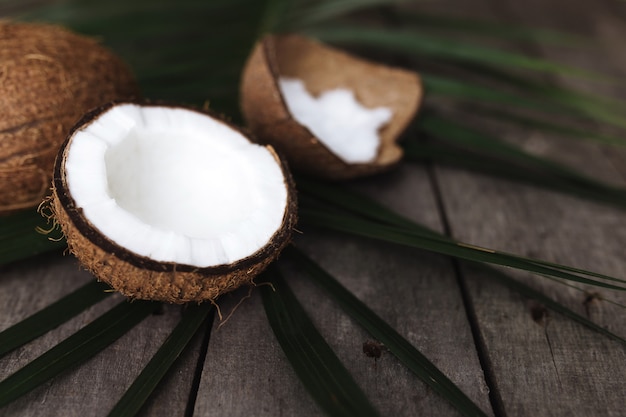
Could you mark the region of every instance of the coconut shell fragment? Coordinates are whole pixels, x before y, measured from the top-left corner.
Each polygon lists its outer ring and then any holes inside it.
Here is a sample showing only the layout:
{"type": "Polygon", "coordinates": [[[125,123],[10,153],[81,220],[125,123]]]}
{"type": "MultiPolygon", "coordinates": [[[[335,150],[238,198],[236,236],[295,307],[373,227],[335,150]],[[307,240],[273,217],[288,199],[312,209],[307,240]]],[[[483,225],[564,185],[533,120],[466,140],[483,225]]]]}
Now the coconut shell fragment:
{"type": "Polygon", "coordinates": [[[423,92],[419,76],[413,72],[369,62],[313,40],[296,35],[268,35],[256,45],[244,68],[240,88],[242,112],[248,126],[261,141],[271,144],[286,155],[293,170],[327,179],[340,180],[370,175],[389,169],[401,160],[403,153],[396,141],[413,119],[420,106],[423,92]],[[313,96],[337,88],[345,88],[353,91],[358,101],[368,108],[386,107],[392,110],[393,118],[379,132],[381,141],[375,160],[365,163],[347,163],[332,152],[308,129],[296,121],[288,109],[278,83],[280,76],[302,80],[313,96]]]}
{"type": "MultiPolygon", "coordinates": [[[[51,207],[56,221],[61,227],[71,251],[88,270],[115,290],[131,298],[178,303],[212,301],[222,294],[249,283],[275,259],[289,242],[297,220],[297,204],[294,184],[287,166],[271,148],[251,143],[240,130],[217,117],[195,109],[152,104],[112,103],[89,113],[77,124],[61,147],[55,163],[51,207]],[[238,153],[250,151],[262,155],[272,168],[267,176],[255,172],[251,160],[233,168],[233,172],[244,171],[242,178],[250,178],[263,189],[257,193],[253,186],[251,200],[263,200],[265,190],[280,189],[281,202],[272,217],[278,220],[276,229],[271,228],[262,244],[256,243],[253,252],[224,263],[212,263],[208,266],[174,260],[164,260],[147,248],[144,254],[124,243],[119,233],[140,236],[150,228],[145,244],[166,246],[171,242],[184,241],[175,255],[182,251],[194,252],[196,258],[209,257],[208,245],[202,246],[203,250],[194,249],[192,241],[202,239],[201,224],[213,222],[213,211],[224,213],[244,210],[244,220],[235,222],[235,229],[247,218],[255,216],[266,207],[255,208],[255,201],[248,201],[253,210],[228,205],[229,195],[247,187],[221,187],[225,175],[213,175],[193,184],[191,194],[208,194],[207,203],[199,205],[199,217],[192,220],[190,232],[180,233],[174,228],[169,229],[144,218],[143,214],[123,205],[125,196],[115,191],[115,174],[107,170],[119,167],[112,158],[119,154],[122,165],[130,163],[143,167],[151,159],[133,151],[144,149],[149,155],[167,141],[168,157],[179,149],[189,149],[176,158],[184,169],[174,169],[166,176],[177,175],[189,166],[189,172],[201,175],[205,168],[204,157],[214,166],[224,159],[220,156],[211,162],[209,154],[198,151],[188,144],[203,144],[215,131],[232,131],[237,144],[224,157],[238,162],[238,153]],[[92,158],[85,149],[92,145],[97,149],[108,147],[100,153],[102,161],[86,162],[81,169],[82,158],[92,158]],[[104,219],[98,217],[109,205],[119,205],[112,213],[121,213],[119,217],[104,219]],[[202,121],[209,118],[211,129],[195,132],[194,119],[202,121]],[[84,179],[85,175],[98,171],[101,164],[107,172],[90,180],[84,179]],[[129,227],[115,227],[129,217],[129,227]],[[106,137],[111,132],[123,139],[106,137]],[[94,192],[98,187],[102,188],[101,196],[94,192]],[[128,139],[132,142],[130,146],[123,145],[128,139]]],[[[173,200],[171,207],[175,221],[178,217],[185,222],[186,205],[195,204],[197,199],[185,194],[177,198],[168,193],[166,185],[156,183],[153,188],[166,195],[156,196],[164,201],[173,200]]],[[[160,175],[159,167],[144,167],[148,177],[160,175]]],[[[132,188],[133,178],[124,175],[120,181],[132,188]]],[[[222,140],[214,151],[219,154],[228,144],[222,140]]],[[[259,231],[255,228],[246,228],[243,233],[253,235],[259,231]]],[[[187,179],[181,178],[176,184],[186,185],[187,179]]],[[[229,236],[235,234],[227,229],[223,234],[229,236]]],[[[129,196],[142,191],[131,189],[129,196]]]]}
{"type": "Polygon", "coordinates": [[[128,66],[119,58],[94,40],[71,32],[61,27],[50,25],[0,21],[0,214],[6,214],[38,205],[48,191],[55,157],[71,126],[87,111],[112,100],[137,98],[139,94],[137,84],[128,66]]]}

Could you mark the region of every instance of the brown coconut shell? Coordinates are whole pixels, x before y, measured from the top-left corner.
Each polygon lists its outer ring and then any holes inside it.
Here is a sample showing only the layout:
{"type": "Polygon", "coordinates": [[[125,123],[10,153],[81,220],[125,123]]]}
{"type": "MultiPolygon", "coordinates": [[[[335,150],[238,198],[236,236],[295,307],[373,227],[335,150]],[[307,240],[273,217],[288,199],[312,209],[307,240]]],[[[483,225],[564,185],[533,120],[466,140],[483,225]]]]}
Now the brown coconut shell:
{"type": "Polygon", "coordinates": [[[416,73],[367,61],[307,38],[295,35],[268,35],[256,45],[245,66],[241,82],[241,109],[248,126],[261,140],[274,146],[286,155],[293,170],[329,179],[348,179],[377,173],[389,169],[401,160],[404,151],[397,145],[397,139],[413,119],[420,106],[423,94],[420,78],[416,73]],[[294,120],[283,99],[277,81],[280,76],[302,79],[308,89],[314,96],[334,88],[347,88],[353,91],[357,99],[366,107],[389,107],[393,112],[393,119],[380,130],[381,142],[376,159],[372,163],[354,164],[346,163],[332,152],[305,127],[294,120]]]}
{"type": "MultiPolygon", "coordinates": [[[[82,215],[82,209],[77,207],[66,180],[65,164],[75,131],[97,119],[99,115],[116,104],[110,103],[87,114],[78,122],[62,145],[56,160],[54,171],[51,206],[55,220],[60,226],[65,236],[70,250],[88,270],[100,280],[108,284],[115,290],[133,299],[157,300],[172,303],[179,303],[212,301],[222,294],[233,290],[245,284],[252,284],[255,277],[277,258],[286,245],[290,243],[292,231],[297,223],[297,200],[294,182],[286,163],[268,146],[282,170],[288,195],[287,205],[281,228],[273,235],[266,245],[250,256],[230,264],[201,268],[195,266],[168,262],[159,262],[132,252],[108,238],[82,215]]],[[[209,112],[191,109],[210,116],[247,136],[242,130],[209,112]]]]}
{"type": "Polygon", "coordinates": [[[139,96],[138,86],[128,66],[120,59],[93,39],[78,35],[58,26],[0,21],[0,215],[38,205],[49,189],[55,157],[70,128],[87,111],[115,99],[133,99],[139,96]]]}

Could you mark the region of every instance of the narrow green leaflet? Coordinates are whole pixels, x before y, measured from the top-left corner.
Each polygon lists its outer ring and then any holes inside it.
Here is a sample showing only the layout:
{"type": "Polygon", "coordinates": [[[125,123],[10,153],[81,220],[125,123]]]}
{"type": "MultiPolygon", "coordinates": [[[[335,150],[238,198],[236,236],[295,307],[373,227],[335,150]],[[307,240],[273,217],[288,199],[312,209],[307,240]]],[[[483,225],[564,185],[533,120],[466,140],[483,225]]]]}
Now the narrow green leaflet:
{"type": "Polygon", "coordinates": [[[11,262],[28,258],[38,254],[66,247],[65,241],[61,239],[60,233],[47,234],[45,231],[51,227],[40,214],[33,209],[8,216],[0,218],[0,264],[6,264],[11,262]]]}
{"type": "Polygon", "coordinates": [[[397,17],[405,25],[410,25],[420,30],[431,30],[451,32],[461,35],[482,36],[499,40],[533,41],[548,44],[571,46],[590,46],[590,41],[580,35],[545,29],[524,27],[506,23],[502,23],[474,18],[470,19],[457,18],[448,16],[440,16],[423,13],[413,13],[403,10],[402,14],[397,12],[397,17]]]}
{"type": "Polygon", "coordinates": [[[624,114],[626,113],[626,103],[622,100],[595,93],[585,92],[563,87],[542,81],[512,73],[498,68],[476,63],[463,64],[463,70],[468,71],[476,78],[489,82],[492,89],[494,80],[499,84],[498,89],[507,90],[513,89],[528,97],[548,103],[554,108],[561,107],[560,113],[571,114],[591,120],[596,120],[616,127],[625,128],[624,114]]]}
{"type": "MultiPolygon", "coordinates": [[[[334,210],[324,210],[302,204],[300,215],[303,223],[365,237],[377,239],[435,252],[471,261],[489,263],[516,268],[542,275],[547,275],[582,283],[621,291],[626,290],[626,286],[608,283],[604,280],[626,285],[626,280],[563,265],[514,255],[453,240],[416,224],[411,226],[390,224],[385,218],[379,218],[375,221],[334,210]],[[593,279],[587,277],[594,277],[603,280],[593,279]]],[[[327,185],[320,185],[314,188],[308,188],[306,183],[299,183],[299,190],[307,193],[313,191],[316,197],[370,218],[374,215],[382,213],[382,208],[370,209],[375,203],[362,196],[327,185]],[[326,192],[320,193],[323,188],[326,192]]]]}
{"type": "Polygon", "coordinates": [[[505,105],[512,109],[533,110],[543,114],[556,114],[566,116],[570,118],[582,118],[586,120],[600,122],[620,128],[626,127],[623,115],[626,110],[617,105],[611,105],[593,96],[562,89],[536,89],[531,87],[507,88],[496,88],[478,83],[459,80],[424,71],[420,75],[427,96],[440,97],[455,99],[462,103],[480,104],[482,109],[488,104],[490,110],[495,106],[505,105]]]}
{"type": "Polygon", "coordinates": [[[619,336],[614,333],[571,310],[542,293],[517,280],[512,278],[505,274],[493,268],[483,265],[477,265],[477,267],[487,272],[501,283],[513,290],[527,297],[537,301],[547,308],[577,322],[610,339],[626,345],[626,339],[619,336]]]}
{"type": "Polygon", "coordinates": [[[108,415],[112,417],[135,416],[191,340],[206,320],[212,310],[212,304],[206,303],[201,305],[194,304],[186,306],[186,310],[180,322],[123,396],[108,415]]]}
{"type": "Polygon", "coordinates": [[[384,344],[386,348],[425,383],[461,412],[465,416],[485,416],[487,415],[433,364],[404,338],[338,282],[334,278],[301,252],[290,246],[286,251],[289,257],[301,268],[306,271],[313,281],[324,289],[341,307],[348,314],[367,330],[371,335],[384,344]]]}
{"type": "Polygon", "coordinates": [[[264,15],[259,26],[258,38],[267,33],[278,31],[290,22],[292,19],[288,18],[289,14],[293,11],[293,7],[297,1],[291,0],[268,0],[264,15]]]}
{"type": "Polygon", "coordinates": [[[407,0],[326,0],[316,2],[304,3],[289,15],[289,20],[284,23],[283,27],[287,28],[300,29],[304,27],[335,19],[342,16],[376,7],[389,6],[405,3],[407,0]]]}
{"type": "Polygon", "coordinates": [[[422,162],[426,161],[444,165],[459,167],[490,175],[497,178],[503,178],[529,184],[540,188],[549,189],[561,193],[566,193],[581,198],[615,206],[622,209],[626,207],[623,193],[618,191],[614,193],[602,191],[600,187],[579,184],[565,177],[551,175],[543,171],[523,167],[516,163],[459,148],[440,141],[429,141],[415,142],[417,141],[407,141],[404,145],[407,159],[422,162]]]}
{"type": "Polygon", "coordinates": [[[593,72],[570,66],[521,54],[441,37],[436,37],[406,30],[398,29],[396,30],[343,25],[339,26],[328,26],[307,30],[305,32],[327,42],[365,46],[423,58],[440,59],[456,62],[460,65],[466,62],[501,66],[514,69],[520,69],[603,80],[608,77],[593,72]]]}
{"type": "MultiPolygon", "coordinates": [[[[388,325],[316,263],[303,253],[293,247],[286,249],[286,255],[308,274],[316,284],[324,288],[327,292],[352,318],[356,320],[374,336],[379,340],[410,369],[458,409],[466,415],[474,415],[468,412],[476,411],[477,407],[461,392],[422,355],[388,325]],[[465,408],[470,411],[464,413],[465,408]]],[[[487,272],[492,277],[511,289],[527,297],[537,301],[547,308],[577,322],[594,331],[619,343],[626,344],[626,339],[619,336],[600,326],[525,284],[493,268],[475,263],[475,267],[487,272]]]]}
{"type": "Polygon", "coordinates": [[[437,145],[420,142],[412,139],[405,142],[405,150],[409,158],[422,157],[430,151],[433,162],[439,162],[441,156],[442,163],[454,161],[469,167],[473,162],[482,163],[483,170],[499,169],[501,174],[508,171],[508,177],[515,176],[519,179],[529,178],[529,182],[576,195],[584,196],[621,207],[626,207],[626,190],[621,188],[609,185],[581,174],[578,171],[545,158],[533,155],[505,142],[451,120],[443,118],[433,113],[424,113],[419,120],[418,128],[429,136],[439,138],[459,148],[439,146],[440,154],[436,155],[431,149],[437,149],[437,145]],[[450,159],[458,155],[455,159],[450,159]]]}
{"type": "Polygon", "coordinates": [[[403,245],[426,250],[471,261],[488,263],[515,268],[542,275],[548,275],[577,282],[606,288],[614,290],[626,291],[626,285],[617,285],[608,283],[576,274],[581,274],[599,278],[610,281],[626,284],[625,280],[592,272],[522,257],[472,245],[431,236],[397,227],[378,224],[368,220],[360,219],[352,215],[321,211],[304,208],[300,211],[302,222],[315,226],[403,245]]]}
{"type": "Polygon", "coordinates": [[[321,408],[330,416],[375,416],[379,415],[352,377],[314,326],[304,310],[275,267],[263,275],[271,285],[261,287],[264,306],[271,327],[286,356],[302,383],[321,408]]]}
{"type": "Polygon", "coordinates": [[[100,301],[112,293],[106,290],[110,287],[104,284],[94,281],[90,282],[29,317],[1,332],[0,333],[0,357],[20,346],[44,334],[77,315],[77,314],[100,301]]]}
{"type": "MultiPolygon", "coordinates": [[[[299,193],[299,201],[302,207],[306,209],[331,210],[335,208],[353,212],[368,219],[376,221],[383,224],[390,224],[406,228],[417,228],[426,235],[434,237],[441,235],[424,227],[418,226],[408,219],[373,201],[370,202],[368,198],[350,191],[342,187],[315,181],[310,181],[300,177],[297,182],[299,193]],[[335,193],[344,191],[348,193],[345,199],[335,193]]],[[[340,213],[344,213],[344,211],[335,210],[340,213]]]]}
{"type": "Polygon", "coordinates": [[[374,29],[358,27],[347,28],[343,27],[313,29],[309,32],[325,41],[372,46],[408,55],[426,55],[432,58],[451,60],[455,65],[461,65],[464,69],[473,71],[484,78],[505,82],[505,88],[497,89],[482,86],[478,83],[471,83],[454,80],[431,74],[422,74],[426,90],[439,94],[451,95],[464,100],[478,100],[485,99],[533,109],[570,114],[579,114],[588,118],[624,128],[626,124],[623,117],[624,103],[617,100],[549,85],[496,69],[500,65],[551,73],[593,76],[590,72],[581,72],[576,69],[549,61],[538,60],[522,54],[517,54],[475,46],[470,46],[442,38],[432,38],[427,35],[395,30],[374,29]],[[514,86],[520,93],[507,91],[507,86],[514,86]]]}
{"type": "Polygon", "coordinates": [[[553,103],[542,101],[516,92],[501,90],[451,78],[433,74],[428,72],[420,72],[420,76],[427,96],[430,95],[457,99],[463,102],[470,102],[477,101],[483,104],[487,103],[492,104],[511,106],[517,108],[539,110],[551,113],[564,113],[568,115],[574,114],[573,110],[562,107],[553,103]]]}
{"type": "Polygon", "coordinates": [[[579,139],[593,141],[609,145],[626,146],[626,139],[621,136],[602,133],[594,129],[586,129],[577,127],[572,123],[567,124],[552,120],[547,120],[537,117],[515,114],[514,112],[501,109],[491,108],[486,108],[479,106],[473,105],[462,108],[465,111],[486,118],[518,125],[525,128],[538,130],[544,132],[565,136],[572,139],[579,139]]]}
{"type": "Polygon", "coordinates": [[[8,377],[0,383],[0,407],[6,405],[64,371],[69,369],[83,362],[108,346],[152,313],[161,304],[152,302],[137,301],[132,303],[124,301],[117,306],[54,347],[8,377]]]}

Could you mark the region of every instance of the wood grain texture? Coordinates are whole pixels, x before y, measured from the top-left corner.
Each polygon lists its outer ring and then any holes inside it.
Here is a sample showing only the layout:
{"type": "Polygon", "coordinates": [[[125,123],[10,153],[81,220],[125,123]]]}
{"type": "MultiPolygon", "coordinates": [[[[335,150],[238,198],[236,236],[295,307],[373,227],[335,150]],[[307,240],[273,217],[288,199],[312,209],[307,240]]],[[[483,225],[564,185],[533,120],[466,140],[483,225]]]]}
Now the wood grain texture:
{"type": "MultiPolygon", "coordinates": [[[[626,370],[626,356],[622,346],[558,315],[546,312],[544,308],[512,292],[478,271],[465,268],[463,274],[480,331],[480,336],[494,379],[494,388],[502,400],[501,415],[522,416],[555,416],[622,415],[624,402],[622,373],[626,370]]],[[[626,221],[622,211],[517,184],[447,168],[438,168],[436,176],[442,191],[444,207],[454,236],[467,242],[575,266],[622,277],[626,276],[626,266],[623,261],[623,248],[626,241],[626,221]]],[[[592,144],[551,137],[540,132],[501,128],[497,131],[506,140],[518,144],[529,151],[561,161],[598,178],[618,184],[624,184],[622,151],[592,144]]],[[[491,7],[478,6],[501,22],[564,28],[597,38],[591,29],[616,23],[604,1],[577,7],[562,1],[543,2],[531,1],[523,4],[512,2],[490,2],[491,7]]],[[[523,274],[514,274],[581,314],[622,336],[626,335],[622,309],[588,296],[593,292],[624,303],[626,297],[591,287],[588,294],[539,278],[530,278],[523,274]]],[[[572,63],[614,73],[615,69],[592,51],[570,55],[539,45],[530,48],[549,59],[577,58],[572,63]]],[[[581,86],[580,82],[555,80],[569,86],[581,86]]],[[[622,55],[617,49],[606,55],[622,55]]],[[[606,83],[600,93],[609,93],[606,83]]]]}

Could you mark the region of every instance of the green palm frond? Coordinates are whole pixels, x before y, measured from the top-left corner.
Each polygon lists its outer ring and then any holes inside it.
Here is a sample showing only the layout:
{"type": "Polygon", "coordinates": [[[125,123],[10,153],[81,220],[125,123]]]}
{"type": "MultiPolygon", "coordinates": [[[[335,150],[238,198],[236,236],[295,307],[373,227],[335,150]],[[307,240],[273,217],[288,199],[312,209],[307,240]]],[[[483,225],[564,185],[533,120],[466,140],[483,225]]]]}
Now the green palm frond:
{"type": "Polygon", "coordinates": [[[189,305],[179,323],[143,370],[109,414],[110,417],[135,416],[143,406],[154,390],[173,364],[178,358],[196,333],[207,320],[212,307],[209,303],[202,305],[189,305]]]}
{"type": "Polygon", "coordinates": [[[274,268],[265,274],[268,285],[262,287],[263,300],[266,313],[275,335],[298,377],[321,408],[331,416],[375,416],[379,415],[352,377],[314,326],[277,269],[274,268]]]}
{"type": "Polygon", "coordinates": [[[34,256],[40,253],[63,248],[66,246],[61,235],[50,222],[46,221],[36,210],[27,210],[23,212],[0,218],[0,259],[0,264],[5,264],[34,256]]]}
{"type": "Polygon", "coordinates": [[[9,352],[53,329],[87,308],[107,297],[112,292],[107,291],[108,287],[104,284],[92,281],[15,325],[0,332],[0,358],[9,352]]]}
{"type": "Polygon", "coordinates": [[[537,28],[531,28],[517,25],[505,24],[498,22],[475,18],[471,19],[429,14],[425,12],[409,12],[403,11],[403,13],[396,13],[394,17],[406,26],[416,27],[420,30],[429,30],[437,33],[456,34],[464,36],[479,36],[489,40],[497,39],[499,40],[539,42],[545,44],[563,45],[571,47],[592,46],[588,38],[574,34],[537,28]]]}
{"type": "Polygon", "coordinates": [[[85,361],[120,337],[154,311],[160,304],[152,302],[139,302],[131,303],[124,301],[114,308],[28,364],[0,382],[0,407],[6,405],[62,372],[85,361]]]}
{"type": "Polygon", "coordinates": [[[438,59],[463,64],[487,64],[517,70],[528,70],[602,80],[607,80],[606,76],[577,68],[545,60],[539,59],[494,48],[489,48],[427,35],[407,30],[378,29],[358,26],[347,26],[343,25],[338,27],[323,27],[318,29],[306,31],[306,33],[331,43],[365,46],[407,55],[412,55],[428,58],[438,59]]]}
{"type": "Polygon", "coordinates": [[[429,141],[408,139],[404,144],[408,159],[455,165],[529,183],[562,192],[608,204],[621,208],[626,208],[626,189],[607,184],[582,174],[577,170],[529,153],[503,141],[461,124],[428,112],[420,117],[418,129],[421,136],[443,139],[440,141],[429,141]]]}
{"type": "Polygon", "coordinates": [[[424,233],[421,229],[408,229],[381,224],[346,214],[306,207],[300,210],[301,216],[305,224],[384,241],[430,251],[466,260],[488,263],[520,269],[542,275],[547,275],[585,284],[592,285],[613,290],[626,291],[626,280],[576,268],[518,256],[511,254],[448,239],[442,236],[434,236],[428,232],[424,233]]]}
{"type": "Polygon", "coordinates": [[[385,347],[426,384],[448,401],[465,416],[487,416],[484,412],[471,400],[431,362],[405,339],[339,283],[330,275],[304,254],[294,248],[289,248],[288,257],[309,274],[314,282],[324,288],[331,297],[354,319],[360,324],[375,338],[383,343],[385,347]]]}

